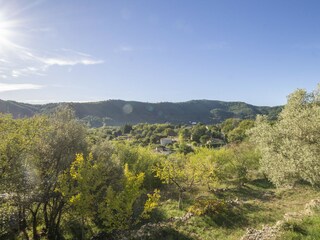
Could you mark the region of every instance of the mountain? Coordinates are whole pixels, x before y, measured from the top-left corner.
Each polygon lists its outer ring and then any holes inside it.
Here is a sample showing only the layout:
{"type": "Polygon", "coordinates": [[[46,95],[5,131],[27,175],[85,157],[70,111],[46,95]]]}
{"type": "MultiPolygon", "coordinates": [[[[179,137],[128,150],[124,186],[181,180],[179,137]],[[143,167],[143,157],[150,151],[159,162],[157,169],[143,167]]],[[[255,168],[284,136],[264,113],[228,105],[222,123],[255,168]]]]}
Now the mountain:
{"type": "Polygon", "coordinates": [[[97,102],[79,103],[55,103],[39,105],[35,105],[10,101],[6,101],[0,100],[0,112],[12,114],[15,118],[24,117],[29,117],[37,114],[50,112],[59,105],[67,105],[74,109],[77,117],[88,124],[93,127],[97,127],[104,124],[111,125],[118,125],[144,123],[163,123],[167,122],[175,124],[189,124],[195,122],[201,122],[207,124],[219,123],[229,118],[254,119],[257,114],[268,115],[270,119],[275,119],[283,107],[278,106],[274,107],[258,106],[251,105],[243,102],[227,102],[211,100],[193,100],[185,102],[171,103],[173,102],[150,103],[133,101],[111,100],[97,102]]]}

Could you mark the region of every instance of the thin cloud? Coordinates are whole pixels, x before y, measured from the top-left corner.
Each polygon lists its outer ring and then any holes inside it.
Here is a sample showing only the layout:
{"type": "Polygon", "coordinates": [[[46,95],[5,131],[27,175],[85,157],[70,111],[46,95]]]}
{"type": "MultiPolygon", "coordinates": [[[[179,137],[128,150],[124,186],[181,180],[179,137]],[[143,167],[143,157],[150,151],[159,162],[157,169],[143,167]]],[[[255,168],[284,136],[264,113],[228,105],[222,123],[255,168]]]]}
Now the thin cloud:
{"type": "Polygon", "coordinates": [[[42,61],[48,66],[58,65],[59,66],[66,66],[83,65],[93,65],[102,63],[104,62],[100,60],[86,59],[76,59],[58,58],[43,58],[42,61]]]}
{"type": "Polygon", "coordinates": [[[0,59],[0,62],[5,63],[10,63],[8,61],[4,59],[0,59]]]}
{"type": "Polygon", "coordinates": [[[114,50],[113,51],[117,53],[125,53],[134,52],[151,51],[162,51],[166,50],[166,48],[162,46],[135,46],[125,45],[121,45],[121,46],[114,48],[114,50]]]}
{"type": "Polygon", "coordinates": [[[35,90],[43,88],[43,86],[41,85],[31,84],[25,83],[27,84],[16,84],[0,83],[0,92],[16,91],[23,90],[35,90]]]}
{"type": "Polygon", "coordinates": [[[28,48],[13,44],[11,44],[6,46],[5,51],[1,52],[3,56],[2,55],[0,60],[1,64],[0,78],[6,78],[11,77],[15,78],[32,75],[44,76],[49,69],[53,66],[68,67],[68,69],[73,66],[78,65],[94,65],[103,63],[103,61],[95,58],[85,53],[75,51],[68,49],[63,49],[45,53],[41,52],[28,48]]]}

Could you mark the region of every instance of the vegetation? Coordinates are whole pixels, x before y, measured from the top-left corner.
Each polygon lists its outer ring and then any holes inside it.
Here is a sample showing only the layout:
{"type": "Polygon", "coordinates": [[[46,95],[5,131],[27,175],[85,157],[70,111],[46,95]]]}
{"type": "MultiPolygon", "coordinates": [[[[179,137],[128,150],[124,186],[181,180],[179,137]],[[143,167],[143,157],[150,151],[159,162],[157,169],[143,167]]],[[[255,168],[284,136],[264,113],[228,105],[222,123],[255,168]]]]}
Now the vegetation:
{"type": "MultiPolygon", "coordinates": [[[[311,200],[319,198],[319,149],[320,117],[319,90],[310,94],[300,89],[289,96],[287,104],[279,115],[279,119],[270,121],[266,116],[258,116],[255,122],[249,119],[229,118],[220,123],[210,125],[201,123],[176,125],[169,123],[132,125],[128,123],[120,127],[109,126],[93,129],[77,118],[74,111],[68,107],[61,106],[47,115],[38,115],[28,118],[15,119],[8,115],[0,115],[0,239],[120,239],[238,239],[245,234],[245,228],[259,228],[266,224],[273,225],[288,212],[299,211],[311,200]]],[[[284,222],[279,232],[280,239],[318,239],[319,213],[316,211],[300,220],[292,219],[284,222]]],[[[239,104],[229,108],[234,110],[245,105],[239,104]]]]}
{"type": "Polygon", "coordinates": [[[319,233],[320,225],[320,219],[319,212],[318,214],[314,216],[310,216],[306,217],[301,220],[294,220],[287,222],[283,227],[283,231],[285,232],[281,235],[281,239],[285,240],[292,239],[300,240],[305,239],[320,239],[320,231],[319,233]]]}
{"type": "Polygon", "coordinates": [[[271,181],[278,186],[283,185],[291,185],[300,180],[304,180],[313,185],[318,185],[320,182],[320,174],[319,170],[320,166],[319,158],[320,154],[320,127],[319,123],[320,115],[320,89],[310,94],[303,90],[298,90],[289,96],[287,104],[281,113],[277,122],[270,124],[265,117],[257,117],[256,126],[252,131],[252,140],[256,142],[262,154],[261,167],[271,181]]]}
{"type": "MultiPolygon", "coordinates": [[[[110,126],[118,126],[128,124],[151,123],[189,124],[193,122],[201,122],[205,124],[211,124],[220,123],[229,118],[253,119],[259,114],[268,115],[270,119],[276,119],[277,115],[281,111],[281,107],[261,107],[239,102],[228,102],[205,100],[194,100],[186,102],[176,103],[162,102],[164,103],[147,103],[130,101],[114,100],[86,103],[63,103],[59,105],[67,106],[75,111],[76,116],[91,127],[100,127],[105,125],[110,126]]],[[[34,105],[8,101],[4,101],[0,100],[0,112],[12,114],[15,117],[29,117],[41,113],[51,113],[59,104],[34,105]]]]}

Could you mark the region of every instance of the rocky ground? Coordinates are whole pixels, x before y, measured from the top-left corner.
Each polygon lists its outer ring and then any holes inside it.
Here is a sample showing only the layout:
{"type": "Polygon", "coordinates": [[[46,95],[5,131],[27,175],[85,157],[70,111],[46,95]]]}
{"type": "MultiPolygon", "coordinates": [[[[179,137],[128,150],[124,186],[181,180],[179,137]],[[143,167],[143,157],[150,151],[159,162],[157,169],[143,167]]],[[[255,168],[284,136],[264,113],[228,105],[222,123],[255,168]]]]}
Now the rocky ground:
{"type": "Polygon", "coordinates": [[[260,230],[254,229],[247,229],[247,233],[240,239],[243,240],[274,240],[281,235],[281,231],[284,224],[289,221],[292,220],[301,220],[303,217],[312,215],[313,214],[315,209],[320,207],[320,199],[314,199],[305,205],[304,209],[298,212],[289,212],[284,215],[283,220],[278,221],[275,225],[271,226],[265,226],[261,229],[260,230]]]}

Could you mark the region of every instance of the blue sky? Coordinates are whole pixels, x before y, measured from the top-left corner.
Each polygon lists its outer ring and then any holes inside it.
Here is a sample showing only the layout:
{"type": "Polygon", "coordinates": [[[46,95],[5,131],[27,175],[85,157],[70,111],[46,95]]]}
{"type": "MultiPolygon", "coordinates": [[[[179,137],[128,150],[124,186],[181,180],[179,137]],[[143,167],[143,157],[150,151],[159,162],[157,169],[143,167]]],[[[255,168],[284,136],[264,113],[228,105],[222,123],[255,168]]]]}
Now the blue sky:
{"type": "Polygon", "coordinates": [[[256,105],[279,105],[285,103],[287,95],[298,88],[303,88],[309,91],[315,89],[320,80],[320,26],[320,1],[272,0],[192,0],[133,0],[127,1],[113,0],[37,0],[0,0],[0,99],[37,103],[69,101],[95,101],[111,99],[121,99],[153,102],[170,101],[177,102],[195,99],[207,99],[229,101],[242,101],[256,105]]]}

